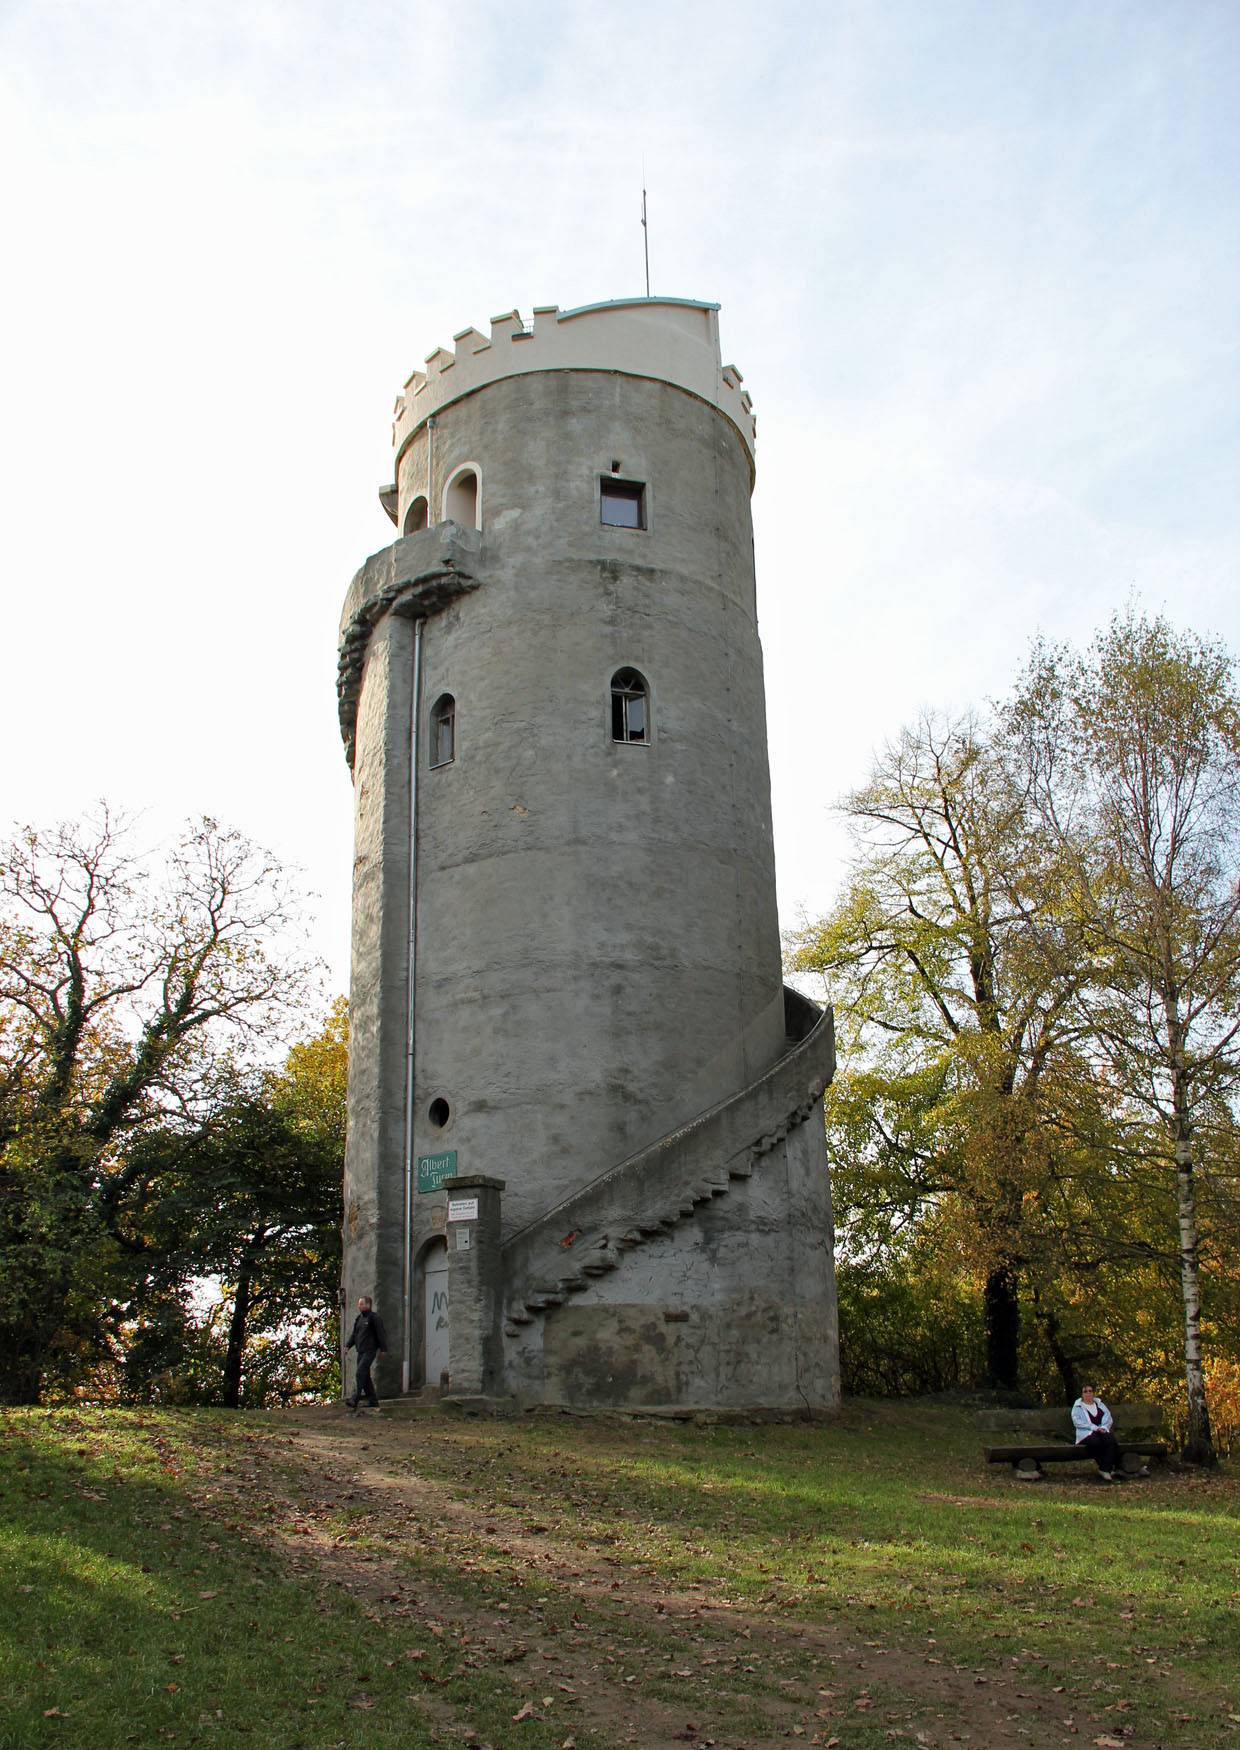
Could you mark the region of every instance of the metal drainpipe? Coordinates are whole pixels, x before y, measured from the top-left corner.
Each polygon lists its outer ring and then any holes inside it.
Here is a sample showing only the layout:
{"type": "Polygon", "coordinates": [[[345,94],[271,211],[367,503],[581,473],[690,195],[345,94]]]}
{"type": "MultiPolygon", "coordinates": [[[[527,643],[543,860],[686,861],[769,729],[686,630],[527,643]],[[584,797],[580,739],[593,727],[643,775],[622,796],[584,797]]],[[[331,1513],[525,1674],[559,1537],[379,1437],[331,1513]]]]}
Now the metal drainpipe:
{"type": "Polygon", "coordinates": [[[414,621],[414,654],[409,743],[409,896],[405,1118],[403,1285],[402,1391],[409,1392],[412,1372],[412,1261],[411,1254],[414,1174],[415,1012],[416,984],[418,727],[420,719],[424,619],[420,617],[414,621]]]}
{"type": "Polygon", "coordinates": [[[427,422],[427,523],[430,527],[438,520],[435,516],[433,502],[433,463],[435,420],[434,415],[429,415],[427,422]]]}

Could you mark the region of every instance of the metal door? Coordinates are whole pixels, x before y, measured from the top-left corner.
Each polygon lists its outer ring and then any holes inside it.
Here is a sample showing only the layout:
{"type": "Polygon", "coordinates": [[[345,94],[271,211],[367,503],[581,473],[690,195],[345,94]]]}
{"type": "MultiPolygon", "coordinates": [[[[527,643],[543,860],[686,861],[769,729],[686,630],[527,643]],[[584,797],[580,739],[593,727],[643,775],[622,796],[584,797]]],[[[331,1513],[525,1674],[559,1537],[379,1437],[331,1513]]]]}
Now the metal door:
{"type": "Polygon", "coordinates": [[[425,1294],[424,1333],[424,1381],[427,1386],[439,1387],[442,1375],[449,1369],[448,1295],[448,1263],[446,1241],[437,1241],[429,1248],[425,1256],[424,1274],[425,1294]]]}

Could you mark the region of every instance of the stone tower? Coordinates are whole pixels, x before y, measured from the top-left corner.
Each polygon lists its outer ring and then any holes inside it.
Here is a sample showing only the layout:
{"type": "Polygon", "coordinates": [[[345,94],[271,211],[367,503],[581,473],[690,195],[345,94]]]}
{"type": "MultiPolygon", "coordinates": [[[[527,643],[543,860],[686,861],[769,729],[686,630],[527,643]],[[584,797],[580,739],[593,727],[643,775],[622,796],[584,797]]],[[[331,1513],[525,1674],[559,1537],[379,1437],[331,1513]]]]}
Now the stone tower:
{"type": "Polygon", "coordinates": [[[754,480],[754,418],[737,370],[720,365],[717,305],[650,297],[493,320],[489,336],[467,328],[411,377],[395,407],[395,483],[380,494],[399,536],[355,575],[341,620],[340,722],[356,790],[348,1149],[345,1194],[345,1296],[373,1293],[390,1335],[380,1387],[626,1407],[830,1408],[839,1397],[831,1226],[820,1098],[834,1068],[830,1017],[782,985],[749,498],[754,480]]]}

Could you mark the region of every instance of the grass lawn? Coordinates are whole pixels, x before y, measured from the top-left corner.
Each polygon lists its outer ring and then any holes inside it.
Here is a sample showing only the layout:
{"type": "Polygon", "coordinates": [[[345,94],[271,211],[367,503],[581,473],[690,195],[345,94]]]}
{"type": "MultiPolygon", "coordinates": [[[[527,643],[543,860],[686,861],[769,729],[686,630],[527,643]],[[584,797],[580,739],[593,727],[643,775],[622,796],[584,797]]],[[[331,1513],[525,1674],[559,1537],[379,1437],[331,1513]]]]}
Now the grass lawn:
{"type": "Polygon", "coordinates": [[[1027,1485],[981,1463],[982,1436],[963,1415],[939,1407],[851,1404],[831,1426],[700,1427],[548,1415],[487,1422],[422,1411],[353,1419],[334,1407],[279,1415],[89,1410],[9,1411],[0,1427],[0,1746],[163,1744],[576,1746],[685,1744],[750,1749],[796,1741],[848,1750],[884,1745],[1240,1746],[1240,1481],[1170,1472],[1108,1489],[1082,1469],[1027,1485]]]}

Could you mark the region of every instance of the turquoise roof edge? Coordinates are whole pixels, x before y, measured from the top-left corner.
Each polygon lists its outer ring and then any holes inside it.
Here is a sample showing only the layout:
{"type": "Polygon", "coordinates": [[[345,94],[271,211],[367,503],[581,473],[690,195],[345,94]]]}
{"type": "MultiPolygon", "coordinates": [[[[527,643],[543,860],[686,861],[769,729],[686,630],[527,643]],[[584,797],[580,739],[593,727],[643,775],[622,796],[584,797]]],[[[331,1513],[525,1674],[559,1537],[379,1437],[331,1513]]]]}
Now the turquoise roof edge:
{"type": "Polygon", "coordinates": [[[718,311],[722,308],[719,303],[688,298],[651,296],[612,299],[589,304],[557,313],[557,321],[563,321],[584,314],[614,308],[659,304],[718,311]]]}

